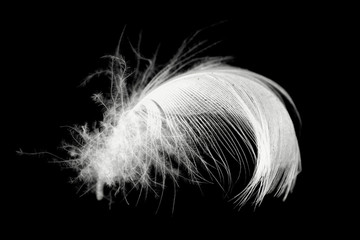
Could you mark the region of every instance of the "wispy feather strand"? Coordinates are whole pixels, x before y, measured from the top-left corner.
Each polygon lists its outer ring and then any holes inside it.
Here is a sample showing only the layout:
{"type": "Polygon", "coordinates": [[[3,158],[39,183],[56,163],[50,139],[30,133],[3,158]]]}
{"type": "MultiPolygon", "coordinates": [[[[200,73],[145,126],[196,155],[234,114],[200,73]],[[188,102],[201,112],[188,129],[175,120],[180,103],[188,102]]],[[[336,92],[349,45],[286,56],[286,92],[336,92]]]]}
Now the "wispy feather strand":
{"type": "Polygon", "coordinates": [[[180,177],[184,177],[197,184],[203,181],[213,181],[222,184],[226,178],[229,183],[237,182],[232,178],[232,171],[227,160],[231,158],[236,159],[244,173],[250,161],[255,163],[254,173],[245,189],[234,196],[235,201],[240,207],[253,195],[256,204],[261,203],[267,193],[275,192],[276,197],[282,195],[285,199],[294,185],[297,175],[301,169],[300,152],[293,123],[283,101],[283,98],[290,103],[297,113],[295,105],[284,89],[271,80],[252,72],[224,64],[221,58],[203,59],[195,58],[199,51],[199,44],[185,51],[186,41],[177,54],[169,64],[155,74],[155,59],[149,60],[138,55],[139,60],[148,60],[148,68],[143,72],[128,73],[124,60],[117,50],[115,57],[110,55],[110,68],[104,72],[111,78],[111,96],[108,100],[99,94],[94,95],[94,99],[105,106],[104,118],[99,129],[89,129],[86,125],[80,129],[81,145],[71,147],[70,152],[73,159],[72,166],[79,170],[79,179],[96,186],[97,199],[102,199],[104,185],[117,188],[125,192],[125,184],[146,189],[165,188],[165,179],[171,179],[176,182],[180,177]],[[246,159],[240,141],[244,143],[252,158],[246,159]],[[129,86],[127,79],[133,76],[138,80],[129,86]],[[206,169],[210,178],[202,175],[200,169],[206,169]]]}

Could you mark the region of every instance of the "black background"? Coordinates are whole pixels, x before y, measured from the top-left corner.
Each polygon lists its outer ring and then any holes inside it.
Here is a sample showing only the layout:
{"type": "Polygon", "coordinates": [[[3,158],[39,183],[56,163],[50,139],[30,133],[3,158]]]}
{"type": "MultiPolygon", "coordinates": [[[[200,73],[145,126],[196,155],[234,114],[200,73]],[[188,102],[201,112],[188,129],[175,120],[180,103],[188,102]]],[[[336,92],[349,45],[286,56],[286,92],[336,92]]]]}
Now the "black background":
{"type": "Polygon", "coordinates": [[[328,41],[331,30],[339,23],[333,20],[327,6],[275,5],[268,6],[226,5],[197,6],[175,4],[164,7],[139,5],[135,6],[120,5],[101,8],[94,5],[91,11],[83,7],[65,6],[13,6],[9,8],[11,14],[3,19],[5,35],[4,50],[6,54],[4,108],[7,114],[5,128],[11,152],[7,160],[11,166],[3,169],[6,188],[5,197],[8,202],[4,210],[11,226],[18,226],[14,234],[30,233],[43,234],[51,237],[55,234],[108,234],[117,237],[135,237],[139,235],[171,238],[181,235],[211,236],[219,232],[224,239],[248,234],[282,237],[310,236],[315,232],[321,235],[337,231],[339,220],[334,191],[337,187],[337,181],[323,169],[325,159],[321,157],[322,146],[319,141],[324,123],[317,117],[327,113],[319,93],[324,91],[322,73],[325,65],[324,60],[332,55],[328,50],[333,43],[328,41]],[[204,52],[201,56],[235,56],[231,64],[257,72],[274,80],[286,89],[295,102],[302,117],[303,125],[301,129],[297,128],[302,157],[303,171],[299,176],[293,192],[285,202],[271,196],[266,197],[262,205],[254,210],[253,206],[247,205],[238,212],[216,187],[204,186],[204,195],[194,187],[183,184],[177,191],[175,211],[171,213],[172,189],[170,188],[156,214],[158,200],[149,197],[146,202],[143,197],[136,207],[134,200],[128,206],[119,194],[110,210],[107,201],[97,202],[93,193],[82,195],[83,191],[76,192],[79,186],[68,182],[76,173],[49,162],[52,158],[48,155],[32,156],[18,156],[15,151],[21,149],[25,152],[36,152],[47,151],[64,156],[59,147],[62,141],[72,140],[67,129],[61,126],[81,125],[101,120],[101,108],[92,102],[91,95],[100,90],[106,92],[107,83],[92,83],[85,87],[78,86],[89,74],[104,66],[104,61],[100,59],[104,55],[113,54],[124,26],[126,27],[123,53],[132,64],[128,42],[137,43],[138,34],[142,31],[142,53],[150,58],[160,43],[159,62],[163,64],[174,55],[184,39],[189,37],[197,30],[223,21],[227,21],[203,31],[195,41],[207,40],[211,43],[221,40],[219,44],[204,52]]]}

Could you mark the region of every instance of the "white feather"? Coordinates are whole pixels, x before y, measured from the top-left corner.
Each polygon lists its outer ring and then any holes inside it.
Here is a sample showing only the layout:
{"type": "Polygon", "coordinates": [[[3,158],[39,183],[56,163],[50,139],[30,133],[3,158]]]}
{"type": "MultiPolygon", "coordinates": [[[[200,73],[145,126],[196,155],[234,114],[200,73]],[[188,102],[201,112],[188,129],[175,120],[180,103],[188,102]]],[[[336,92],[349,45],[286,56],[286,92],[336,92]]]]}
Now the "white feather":
{"type": "Polygon", "coordinates": [[[297,139],[292,121],[280,96],[287,98],[296,111],[295,106],[286,91],[273,81],[252,72],[223,64],[213,60],[205,62],[179,74],[179,69],[183,68],[181,61],[172,63],[156,75],[146,84],[147,76],[143,75],[132,89],[126,86],[125,66],[120,57],[112,57],[114,65],[109,72],[112,78],[112,97],[108,102],[98,96],[97,100],[107,107],[100,129],[89,131],[85,126],[80,133],[83,139],[82,144],[72,149],[72,154],[75,158],[76,167],[80,172],[80,179],[90,183],[96,183],[97,199],[103,198],[103,185],[114,186],[125,191],[125,184],[147,189],[159,186],[165,189],[165,179],[170,178],[176,182],[180,176],[185,177],[196,183],[204,180],[223,183],[225,176],[230,183],[234,183],[232,171],[229,166],[228,159],[235,158],[245,172],[248,162],[255,162],[255,169],[250,181],[244,190],[234,196],[237,204],[242,205],[254,194],[256,204],[260,204],[265,195],[272,192],[285,198],[294,185],[297,175],[301,171],[300,153],[297,139]],[[239,142],[245,143],[253,159],[245,159],[239,142]],[[202,176],[200,169],[206,169],[212,178],[202,176]]]}

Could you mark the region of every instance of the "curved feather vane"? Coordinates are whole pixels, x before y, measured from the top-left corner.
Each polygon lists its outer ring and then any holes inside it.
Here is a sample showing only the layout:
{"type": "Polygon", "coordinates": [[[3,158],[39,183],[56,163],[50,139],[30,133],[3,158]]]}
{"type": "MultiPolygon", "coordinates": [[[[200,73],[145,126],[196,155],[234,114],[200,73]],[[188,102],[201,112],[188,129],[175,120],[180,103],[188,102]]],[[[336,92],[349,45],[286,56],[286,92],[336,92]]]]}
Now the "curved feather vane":
{"type": "MultiPolygon", "coordinates": [[[[154,76],[147,86],[144,80],[135,84],[133,89],[127,95],[124,71],[114,71],[116,67],[111,69],[113,93],[109,103],[99,97],[98,101],[103,102],[107,109],[99,130],[89,131],[85,126],[80,133],[83,139],[82,146],[72,148],[72,155],[76,160],[76,166],[80,171],[80,177],[87,182],[96,183],[97,199],[103,198],[103,185],[114,186],[125,191],[125,184],[148,189],[158,186],[165,188],[165,179],[172,178],[175,182],[181,177],[185,177],[196,183],[203,181],[214,181],[222,185],[226,178],[229,183],[235,183],[229,162],[230,158],[235,159],[242,168],[241,174],[245,174],[248,164],[253,162],[255,166],[254,172],[246,188],[233,198],[241,206],[254,194],[256,204],[260,204],[266,194],[273,192],[277,195],[283,195],[285,199],[294,185],[297,175],[301,171],[300,152],[293,124],[281,97],[286,98],[296,110],[295,106],[286,91],[273,81],[252,72],[223,64],[216,60],[210,60],[182,73],[175,71],[182,67],[178,62],[174,62],[154,76]],[[244,145],[251,154],[251,159],[245,158],[244,145]],[[211,177],[206,177],[201,173],[200,169],[205,169],[211,177]]],[[[114,57],[115,65],[120,58],[114,57]]],[[[124,62],[119,65],[124,69],[124,62]]]]}

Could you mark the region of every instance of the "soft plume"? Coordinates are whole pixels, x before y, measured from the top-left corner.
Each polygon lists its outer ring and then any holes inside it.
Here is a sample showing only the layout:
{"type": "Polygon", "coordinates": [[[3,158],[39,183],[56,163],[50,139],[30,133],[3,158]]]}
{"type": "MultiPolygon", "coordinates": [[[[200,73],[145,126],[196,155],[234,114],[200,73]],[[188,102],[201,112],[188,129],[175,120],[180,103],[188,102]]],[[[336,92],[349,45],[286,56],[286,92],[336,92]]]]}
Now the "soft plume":
{"type": "MultiPolygon", "coordinates": [[[[256,204],[260,204],[266,194],[272,193],[285,199],[293,187],[297,176],[301,169],[300,152],[293,123],[283,101],[287,101],[297,114],[295,105],[285,90],[273,81],[256,73],[226,64],[226,58],[195,58],[199,46],[187,49],[185,43],[174,58],[162,70],[157,71],[153,60],[146,60],[148,64],[145,70],[141,72],[138,67],[132,73],[126,66],[124,59],[117,50],[115,56],[110,56],[110,67],[102,72],[111,79],[110,97],[106,98],[99,94],[94,94],[94,99],[105,107],[104,117],[98,128],[89,129],[86,125],[77,129],[81,140],[69,148],[72,160],[70,165],[79,171],[79,178],[95,188],[97,198],[102,200],[104,186],[112,187],[126,194],[126,189],[132,188],[151,189],[164,189],[168,178],[175,182],[181,179],[188,179],[191,183],[200,184],[205,181],[221,184],[226,181],[231,184],[236,184],[236,177],[228,162],[230,158],[237,161],[241,170],[238,174],[246,174],[248,164],[253,163],[255,167],[249,182],[243,190],[233,195],[236,204],[242,206],[252,195],[256,204]],[[245,150],[251,154],[244,154],[245,150]]],[[[139,62],[145,60],[138,54],[139,62]]]]}

